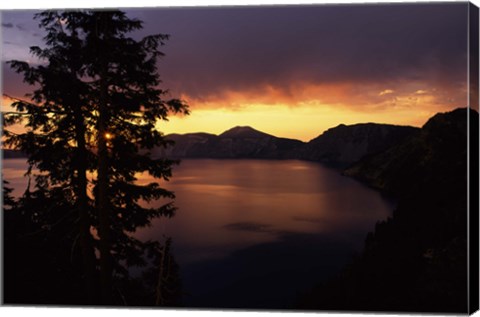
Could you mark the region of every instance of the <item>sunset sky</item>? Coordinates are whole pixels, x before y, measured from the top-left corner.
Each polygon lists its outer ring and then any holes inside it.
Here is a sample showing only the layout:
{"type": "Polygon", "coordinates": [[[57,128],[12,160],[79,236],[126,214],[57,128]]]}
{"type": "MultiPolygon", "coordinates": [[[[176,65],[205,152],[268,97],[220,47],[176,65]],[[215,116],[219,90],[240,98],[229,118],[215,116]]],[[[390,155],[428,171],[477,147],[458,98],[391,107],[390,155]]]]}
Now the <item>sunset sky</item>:
{"type": "MultiPolygon", "coordinates": [[[[144,20],[144,29],[132,36],[139,38],[147,34],[168,33],[172,37],[161,50],[167,55],[158,62],[164,88],[169,88],[172,97],[180,97],[188,102],[191,108],[191,115],[186,117],[171,117],[170,122],[160,124],[159,128],[166,133],[208,132],[218,134],[234,126],[247,125],[277,136],[295,138],[307,141],[321,134],[324,130],[342,123],[376,122],[420,126],[434,113],[467,106],[467,2],[432,4],[276,6],[262,7],[235,7],[128,9],[128,16],[144,20]]],[[[29,46],[36,45],[43,46],[42,33],[33,19],[33,11],[2,11],[2,54],[3,92],[15,96],[21,96],[32,90],[4,62],[15,59],[37,62],[29,54],[29,46]]],[[[3,110],[8,103],[4,99],[3,110]]]]}

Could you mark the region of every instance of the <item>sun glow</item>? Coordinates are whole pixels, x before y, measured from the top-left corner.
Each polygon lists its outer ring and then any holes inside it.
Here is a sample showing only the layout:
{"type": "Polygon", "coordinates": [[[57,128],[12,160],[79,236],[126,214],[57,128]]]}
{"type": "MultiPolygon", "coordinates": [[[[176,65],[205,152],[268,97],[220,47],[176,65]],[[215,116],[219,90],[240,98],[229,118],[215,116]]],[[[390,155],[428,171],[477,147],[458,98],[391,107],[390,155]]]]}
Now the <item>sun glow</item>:
{"type": "Polygon", "coordinates": [[[219,134],[235,126],[250,126],[256,129],[280,137],[293,138],[308,142],[328,129],[341,124],[351,124],[373,122],[400,125],[422,126],[433,114],[463,106],[464,102],[461,90],[453,92],[434,88],[433,84],[419,83],[415,85],[402,83],[391,85],[391,89],[380,89],[380,84],[342,84],[312,85],[298,86],[296,95],[282,95],[275,91],[270,95],[271,89],[262,92],[236,93],[229,92],[220,96],[198,100],[184,96],[191,108],[191,114],[187,116],[171,116],[168,122],[160,122],[156,128],[166,134],[175,133],[182,134],[200,132],[219,134]],[[426,86],[430,89],[418,89],[426,86]]]}
{"type": "Polygon", "coordinates": [[[347,108],[343,108],[333,105],[326,105],[313,101],[305,103],[302,107],[294,108],[287,105],[278,105],[274,107],[267,105],[250,105],[239,111],[234,111],[226,109],[202,109],[194,110],[190,116],[184,117],[173,117],[167,122],[158,123],[157,128],[166,134],[173,133],[183,133],[205,132],[217,135],[235,126],[250,126],[256,129],[279,137],[294,138],[304,141],[308,141],[316,137],[326,130],[341,124],[352,124],[364,122],[371,122],[397,124],[408,124],[419,126],[424,123],[424,118],[429,116],[419,111],[414,115],[408,110],[393,109],[374,114],[370,112],[360,112],[347,108]]]}

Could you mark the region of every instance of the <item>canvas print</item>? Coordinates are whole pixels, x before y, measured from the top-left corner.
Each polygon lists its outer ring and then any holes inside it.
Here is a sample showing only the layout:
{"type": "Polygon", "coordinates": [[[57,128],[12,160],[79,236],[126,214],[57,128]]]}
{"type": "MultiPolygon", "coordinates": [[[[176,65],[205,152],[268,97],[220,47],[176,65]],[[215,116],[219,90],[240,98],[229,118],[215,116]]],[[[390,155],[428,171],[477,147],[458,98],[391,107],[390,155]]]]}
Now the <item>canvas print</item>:
{"type": "Polygon", "coordinates": [[[4,305],[231,309],[235,310],[376,312],[471,313],[478,309],[478,8],[468,2],[417,3],[121,8],[117,9],[9,10],[1,11],[2,91],[2,300],[4,305]]]}

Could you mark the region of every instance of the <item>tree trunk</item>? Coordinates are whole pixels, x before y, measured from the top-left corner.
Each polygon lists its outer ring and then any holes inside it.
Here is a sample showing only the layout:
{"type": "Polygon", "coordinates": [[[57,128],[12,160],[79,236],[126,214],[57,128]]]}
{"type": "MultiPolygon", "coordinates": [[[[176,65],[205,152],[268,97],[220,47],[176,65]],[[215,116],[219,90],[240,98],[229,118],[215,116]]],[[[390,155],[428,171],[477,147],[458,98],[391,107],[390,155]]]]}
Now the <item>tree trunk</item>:
{"type": "Polygon", "coordinates": [[[100,255],[100,272],[101,292],[102,304],[107,305],[112,304],[112,300],[111,296],[112,290],[112,278],[113,268],[111,254],[110,227],[110,216],[108,200],[108,188],[109,184],[108,173],[108,152],[106,135],[107,131],[107,101],[106,64],[100,77],[100,93],[99,108],[98,131],[98,181],[97,204],[99,219],[100,255]]]}
{"type": "Polygon", "coordinates": [[[94,248],[90,231],[91,224],[89,214],[87,190],[87,154],[85,136],[85,126],[81,111],[79,109],[75,109],[75,123],[77,147],[77,156],[76,154],[78,179],[77,190],[77,205],[79,209],[80,227],[80,245],[82,256],[85,278],[85,285],[87,304],[96,304],[97,299],[96,292],[95,273],[96,269],[94,248]]]}

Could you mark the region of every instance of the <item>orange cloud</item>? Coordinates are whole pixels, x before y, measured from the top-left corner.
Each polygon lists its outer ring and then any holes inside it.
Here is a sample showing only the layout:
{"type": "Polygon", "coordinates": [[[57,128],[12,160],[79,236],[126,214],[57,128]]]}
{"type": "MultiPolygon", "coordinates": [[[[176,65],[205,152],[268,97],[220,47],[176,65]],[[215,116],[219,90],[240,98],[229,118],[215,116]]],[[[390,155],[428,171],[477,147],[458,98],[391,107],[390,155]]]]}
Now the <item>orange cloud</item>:
{"type": "Polygon", "coordinates": [[[394,90],[388,89],[386,89],[382,91],[379,93],[379,96],[384,96],[382,95],[390,94],[394,93],[394,90]]]}
{"type": "Polygon", "coordinates": [[[429,117],[438,112],[446,111],[466,105],[466,85],[446,86],[439,81],[431,83],[416,81],[393,82],[387,83],[356,83],[350,82],[330,84],[293,84],[287,89],[282,90],[275,87],[266,85],[249,91],[224,91],[221,96],[199,99],[182,96],[190,103],[192,111],[190,116],[183,118],[172,117],[169,123],[162,124],[158,127],[167,133],[207,132],[217,134],[237,125],[249,125],[265,132],[284,137],[296,138],[307,141],[319,135],[325,130],[341,123],[348,124],[371,122],[419,126],[423,125],[429,117]]]}
{"type": "Polygon", "coordinates": [[[393,88],[384,89],[385,83],[358,83],[354,82],[313,84],[309,83],[301,83],[291,84],[288,88],[280,89],[276,87],[266,85],[249,90],[239,91],[226,90],[220,95],[201,98],[194,98],[184,94],[183,98],[189,101],[193,111],[200,109],[227,109],[231,111],[239,111],[252,104],[258,104],[271,106],[286,105],[297,108],[301,107],[314,101],[323,104],[347,108],[357,112],[367,112],[387,110],[392,107],[416,107],[419,112],[427,108],[434,108],[440,111],[466,105],[466,84],[446,85],[440,82],[419,82],[393,81],[387,85],[393,88]]]}

